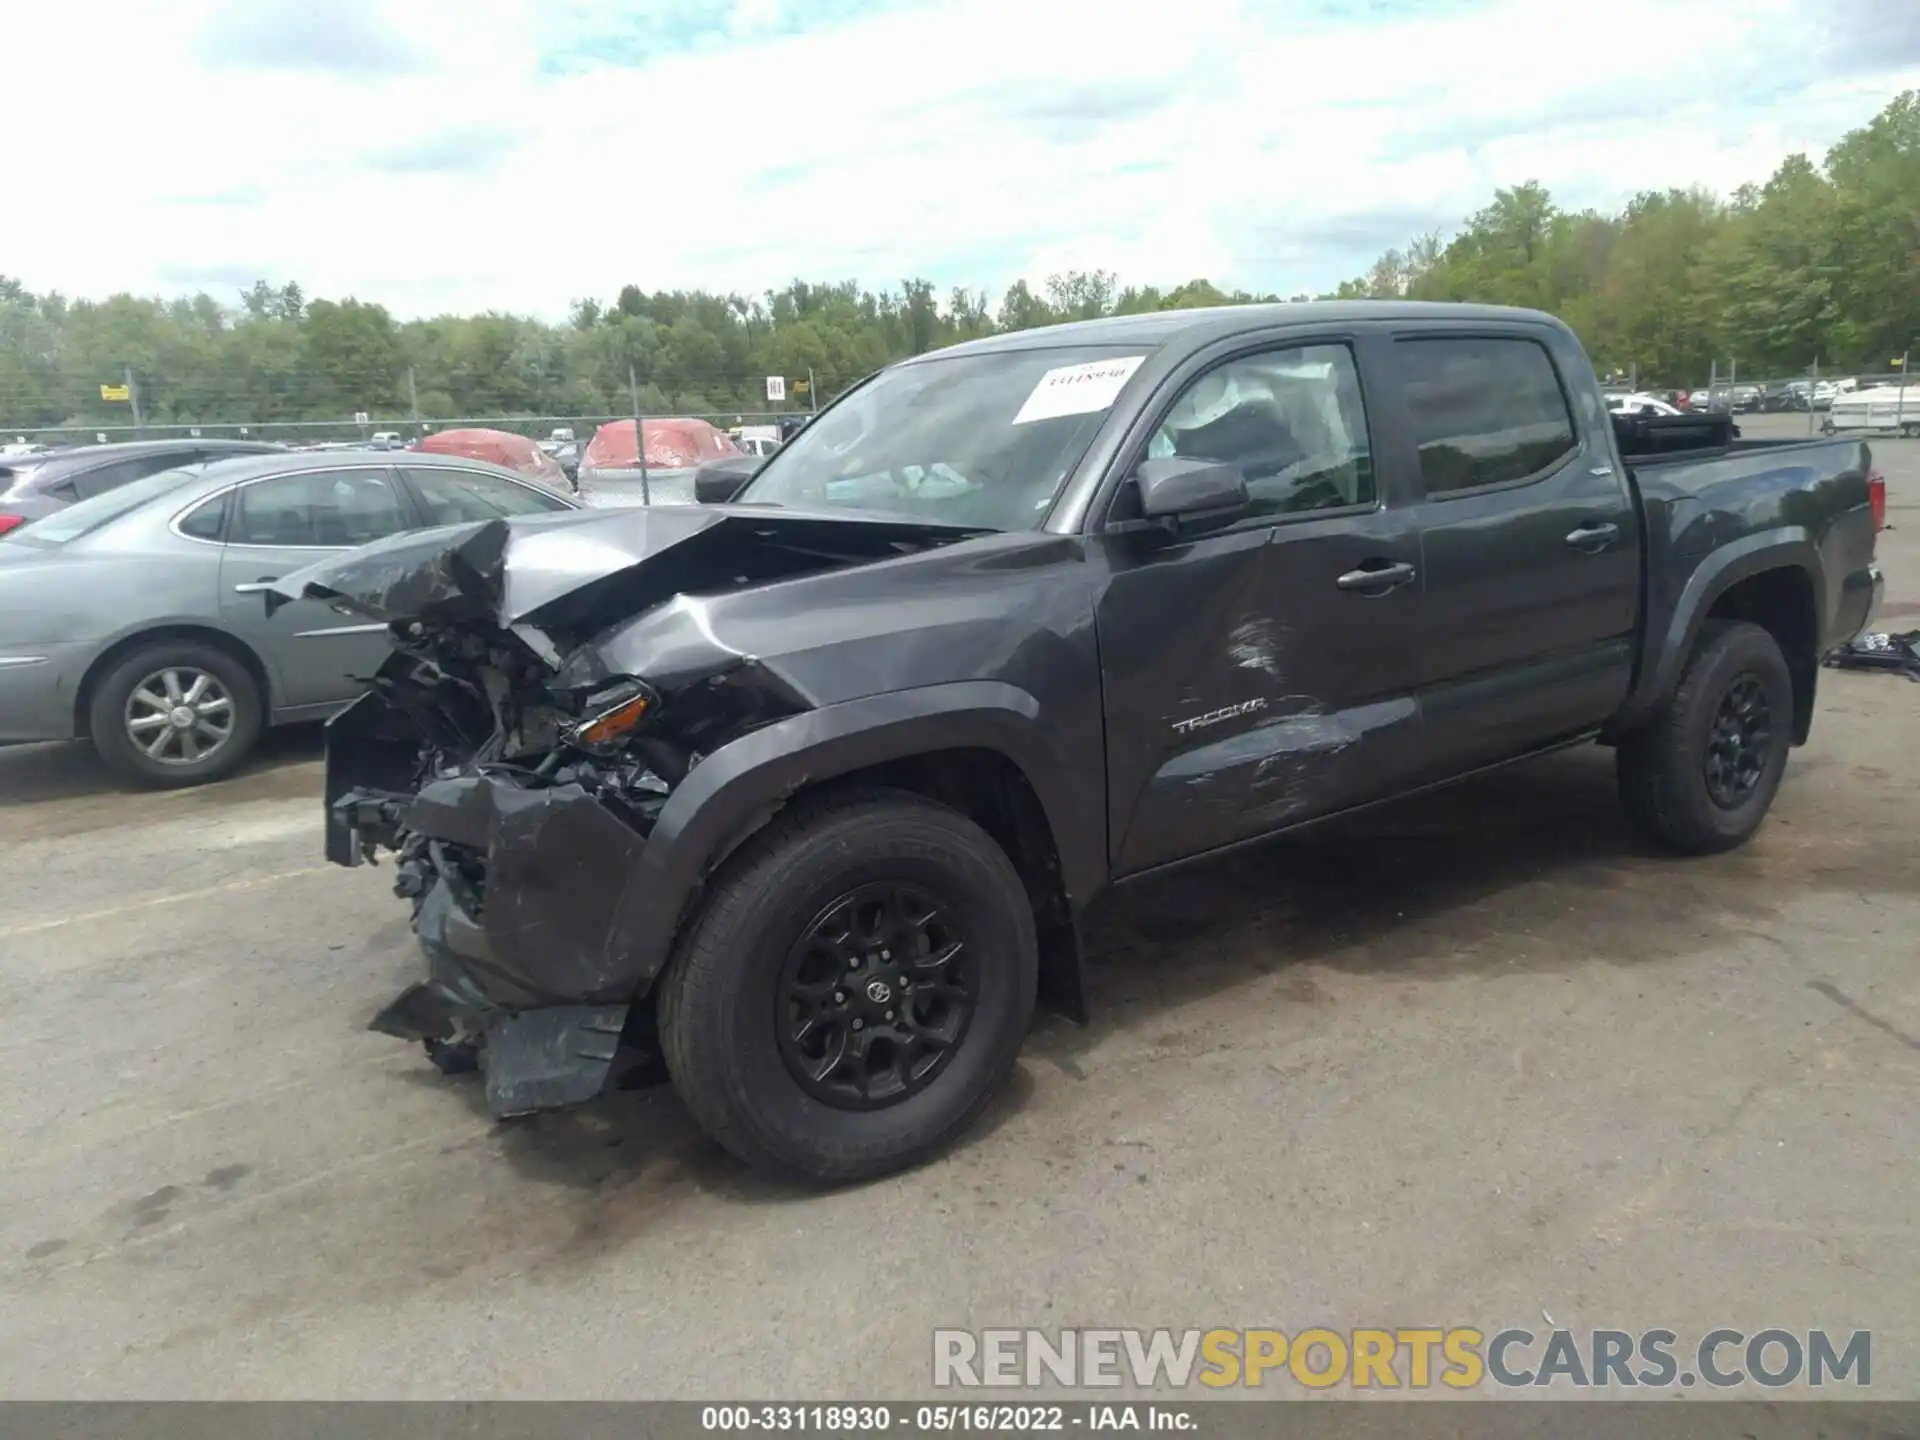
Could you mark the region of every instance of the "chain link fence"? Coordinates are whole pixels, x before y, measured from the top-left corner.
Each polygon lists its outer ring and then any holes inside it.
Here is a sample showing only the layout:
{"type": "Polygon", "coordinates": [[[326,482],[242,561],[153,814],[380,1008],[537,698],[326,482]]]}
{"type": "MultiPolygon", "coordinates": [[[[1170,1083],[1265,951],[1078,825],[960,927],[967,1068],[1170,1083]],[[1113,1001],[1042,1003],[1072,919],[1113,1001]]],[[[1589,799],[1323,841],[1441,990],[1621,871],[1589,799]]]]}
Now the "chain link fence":
{"type": "MultiPolygon", "coordinates": [[[[1608,393],[1640,395],[1685,408],[1726,410],[1736,414],[1775,414],[1805,417],[1807,434],[1851,428],[1920,436],[1920,378],[1908,378],[1900,368],[1876,372],[1833,373],[1816,366],[1790,375],[1750,375],[1733,366],[1714,372],[1690,389],[1648,383],[1631,367],[1602,381],[1608,393]]],[[[74,424],[46,427],[17,427],[0,431],[0,444],[60,447],[153,438],[218,438],[262,440],[298,448],[401,448],[433,432],[470,428],[498,430],[546,443],[572,438],[583,449],[602,424],[632,421],[628,413],[484,415],[429,420],[375,416],[325,420],[204,422],[195,424],[74,424]]],[[[724,431],[750,426],[776,426],[784,433],[812,417],[806,409],[674,412],[649,418],[699,418],[724,431]]]]}
{"type": "Polygon", "coordinates": [[[1620,394],[1632,393],[1683,408],[1724,410],[1740,416],[1758,414],[1803,417],[1807,435],[1853,430],[1920,437],[1920,378],[1909,377],[1904,364],[1881,371],[1836,371],[1815,365],[1794,374],[1743,373],[1736,366],[1718,367],[1697,386],[1678,389],[1642,383],[1632,369],[1608,379],[1607,390],[1620,394]]]}
{"type": "MultiPolygon", "coordinates": [[[[565,431],[584,446],[602,424],[633,421],[633,414],[481,416],[425,420],[398,420],[386,418],[257,422],[212,422],[196,424],[90,425],[16,428],[0,433],[0,442],[57,447],[158,438],[217,438],[261,440],[296,447],[362,448],[379,441],[400,447],[434,432],[473,428],[498,430],[542,442],[570,438],[555,433],[565,431]]],[[[805,411],[718,411],[650,418],[699,418],[724,431],[744,426],[791,426],[811,418],[805,411]]]]}

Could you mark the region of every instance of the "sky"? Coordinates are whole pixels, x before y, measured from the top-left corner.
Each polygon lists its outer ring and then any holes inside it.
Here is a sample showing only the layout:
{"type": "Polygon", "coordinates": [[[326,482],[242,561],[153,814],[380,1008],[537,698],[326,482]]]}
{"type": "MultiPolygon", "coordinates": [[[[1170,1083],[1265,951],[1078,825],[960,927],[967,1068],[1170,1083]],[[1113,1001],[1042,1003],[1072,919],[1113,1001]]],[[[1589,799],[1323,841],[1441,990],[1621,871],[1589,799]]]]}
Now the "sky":
{"type": "Polygon", "coordinates": [[[74,296],[205,291],[230,304],[254,280],[383,303],[400,317],[493,309],[561,318],[577,297],[609,298],[623,285],[758,292],[796,277],[893,286],[907,276],[990,291],[1069,268],[1114,270],[1124,283],[1175,285],[1193,278],[1279,294],[1329,289],[1420,232],[1452,229],[1503,186],[1537,178],[1566,206],[1615,207],[1637,190],[1699,184],[1726,194],[1800,149],[1816,156],[1920,79],[1920,5],[1908,0],[1181,0],[168,0],[9,7],[8,123],[0,133],[0,167],[18,196],[55,196],[0,243],[0,272],[74,296]]]}

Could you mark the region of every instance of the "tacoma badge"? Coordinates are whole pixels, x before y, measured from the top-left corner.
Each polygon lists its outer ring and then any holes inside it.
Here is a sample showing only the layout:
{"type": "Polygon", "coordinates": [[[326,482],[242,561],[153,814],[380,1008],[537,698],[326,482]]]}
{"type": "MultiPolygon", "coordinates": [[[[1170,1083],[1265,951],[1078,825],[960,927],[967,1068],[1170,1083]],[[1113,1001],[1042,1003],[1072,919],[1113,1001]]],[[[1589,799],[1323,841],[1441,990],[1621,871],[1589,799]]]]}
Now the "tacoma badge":
{"type": "Polygon", "coordinates": [[[1199,716],[1173,722],[1172,729],[1179,734],[1185,734],[1238,716],[1263,710],[1267,703],[1265,699],[1257,698],[1209,712],[1199,716]]]}

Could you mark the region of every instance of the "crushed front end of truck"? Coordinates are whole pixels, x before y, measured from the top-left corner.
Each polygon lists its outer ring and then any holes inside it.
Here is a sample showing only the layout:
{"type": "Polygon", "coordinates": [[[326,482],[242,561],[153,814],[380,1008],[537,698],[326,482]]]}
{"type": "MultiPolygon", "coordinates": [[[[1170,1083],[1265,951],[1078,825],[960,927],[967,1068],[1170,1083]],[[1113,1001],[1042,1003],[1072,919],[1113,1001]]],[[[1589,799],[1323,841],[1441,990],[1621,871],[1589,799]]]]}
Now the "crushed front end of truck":
{"type": "Polygon", "coordinates": [[[643,1061],[650,1028],[635,937],[679,924],[689,895],[667,905],[641,903],[637,881],[652,832],[676,789],[714,748],[814,705],[775,665],[730,648],[714,633],[713,597],[771,581],[895,556],[965,536],[951,527],[780,512],[674,507],[477,523],[395,538],[286,577],[269,603],[312,595],[389,625],[394,647],[363,695],[329,724],[326,763],[326,857],[349,867],[392,853],[395,893],[409,902],[426,972],[373,1018],[370,1028],[420,1043],[443,1070],[483,1069],[490,1110],[502,1117],[579,1103],[605,1089],[626,1041],[643,1061]],[[661,606],[680,606],[673,642],[643,674],[615,671],[598,639],[661,606]]]}

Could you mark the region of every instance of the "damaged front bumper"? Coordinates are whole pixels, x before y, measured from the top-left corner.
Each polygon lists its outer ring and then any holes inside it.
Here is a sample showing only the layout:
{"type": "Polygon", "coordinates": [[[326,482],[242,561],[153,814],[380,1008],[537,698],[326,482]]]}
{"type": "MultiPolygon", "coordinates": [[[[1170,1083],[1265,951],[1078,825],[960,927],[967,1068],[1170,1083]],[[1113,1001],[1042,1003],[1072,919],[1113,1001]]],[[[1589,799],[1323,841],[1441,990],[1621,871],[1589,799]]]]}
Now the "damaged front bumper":
{"type": "Polygon", "coordinates": [[[490,1107],[501,1116],[585,1101],[607,1086],[623,1039],[653,1050],[647,991],[666,958],[673,931],[725,836],[704,833],[689,846],[687,815],[656,833],[669,798],[717,748],[814,705],[800,685],[714,634],[705,603],[679,601],[904,555],[976,535],[976,530],[872,516],[715,506],[672,506],[483,521],[398,535],[284,576],[267,591],[268,607],[313,598],[388,626],[394,647],[360,699],[332,719],[327,733],[326,856],[356,866],[388,848],[396,855],[396,892],[410,901],[427,975],[379,1013],[374,1029],[425,1043],[443,1069],[473,1058],[486,1072],[490,1107]],[[610,661],[601,641],[649,614],[661,617],[645,653],[610,661]]]}
{"type": "MultiPolygon", "coordinates": [[[[424,954],[426,974],[377,1014],[369,1028],[425,1044],[442,1055],[470,1047],[485,1074],[488,1106],[500,1118],[580,1103],[603,1091],[612,1072],[642,978],[623,956],[622,927],[632,921],[623,903],[646,839],[579,783],[530,787],[521,776],[471,768],[430,780],[413,794],[351,784],[346,774],[367,749],[330,733],[328,751],[328,855],[342,864],[357,864],[383,845],[396,848],[396,892],[413,902],[413,927],[424,954]]],[[[368,695],[354,709],[384,703],[368,695]]],[[[342,734],[358,729],[349,713],[342,734]]]]}
{"type": "Polygon", "coordinates": [[[476,1059],[485,1072],[487,1105],[497,1119],[583,1103],[601,1093],[613,1071],[630,1010],[627,1005],[553,1007],[516,1013],[478,1004],[438,978],[411,985],[377,1014],[368,1029],[425,1043],[430,1049],[476,1046],[476,1059]]]}

